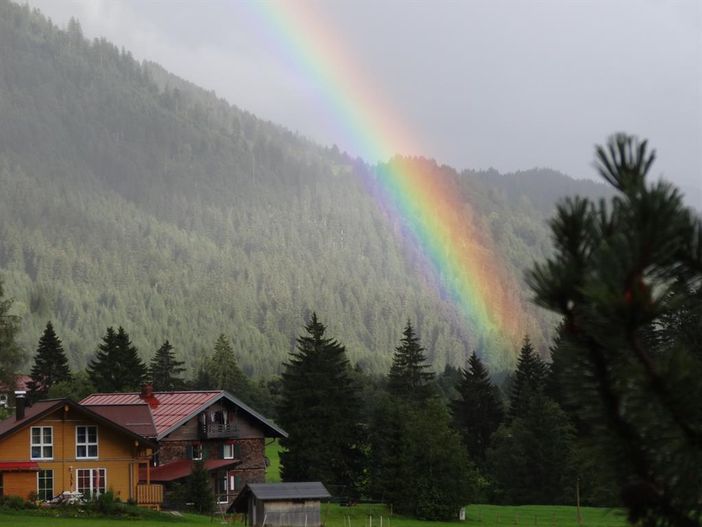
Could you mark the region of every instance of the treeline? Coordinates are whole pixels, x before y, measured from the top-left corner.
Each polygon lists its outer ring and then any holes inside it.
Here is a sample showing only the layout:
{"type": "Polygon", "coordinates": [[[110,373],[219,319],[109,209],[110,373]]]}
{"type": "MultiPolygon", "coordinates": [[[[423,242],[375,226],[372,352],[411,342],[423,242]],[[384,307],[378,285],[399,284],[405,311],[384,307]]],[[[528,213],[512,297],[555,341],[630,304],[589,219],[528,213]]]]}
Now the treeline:
{"type": "MultiPolygon", "coordinates": [[[[245,373],[259,378],[278,373],[303,319],[316,309],[328,316],[333,330],[346,343],[351,360],[374,372],[387,370],[402,321],[411,318],[422,335],[434,368],[461,364],[472,349],[478,349],[494,369],[510,369],[514,363],[513,343],[503,342],[463,316],[437,286],[437,278],[425,275],[419,249],[402,237],[403,221],[385,214],[362,183],[372,181],[376,168],[261,120],[150,63],[142,63],[103,39],[86,41],[76,20],[62,31],[29,7],[0,0],[0,267],[7,291],[23,321],[17,341],[29,351],[50,318],[63,341],[71,367],[84,369],[106,327],[123,324],[145,361],[168,337],[191,375],[196,371],[204,340],[226,333],[245,373]]],[[[520,193],[512,194],[496,173],[458,172],[427,160],[415,160],[436,177],[457,179],[462,198],[476,212],[471,225],[497,244],[496,254],[514,280],[514,294],[526,298],[522,275],[529,261],[547,255],[551,248],[543,218],[554,205],[537,197],[554,183],[525,173],[520,193]]],[[[554,321],[526,304],[524,310],[534,311],[533,326],[525,329],[539,345],[547,341],[554,321]]],[[[552,177],[587,195],[591,187],[552,173],[552,177]]]]}
{"type": "Polygon", "coordinates": [[[557,372],[541,359],[527,337],[519,352],[517,367],[499,387],[493,382],[481,358],[474,352],[463,368],[448,368],[438,376],[430,368],[420,339],[409,321],[394,353],[392,365],[386,376],[370,376],[350,366],[342,344],[325,333],[325,327],[314,314],[285,367],[276,399],[279,423],[290,433],[281,443],[285,449],[281,454],[282,477],[288,481],[321,479],[340,495],[389,502],[397,512],[427,519],[454,519],[459,508],[469,502],[517,504],[576,504],[576,488],[583,505],[617,506],[618,492],[605,467],[595,467],[579,432],[577,416],[558,396],[562,381],[557,372]]]}

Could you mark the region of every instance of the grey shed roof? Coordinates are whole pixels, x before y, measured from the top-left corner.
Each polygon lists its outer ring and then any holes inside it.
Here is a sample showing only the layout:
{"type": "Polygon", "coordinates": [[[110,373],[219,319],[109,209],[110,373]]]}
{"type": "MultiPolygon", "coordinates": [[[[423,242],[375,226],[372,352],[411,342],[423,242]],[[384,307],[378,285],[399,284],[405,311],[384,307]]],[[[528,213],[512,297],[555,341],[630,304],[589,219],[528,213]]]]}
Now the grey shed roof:
{"type": "Polygon", "coordinates": [[[290,482],[286,483],[254,484],[247,485],[251,492],[256,498],[264,501],[269,500],[304,499],[323,499],[330,498],[331,495],[321,482],[290,482]]]}
{"type": "Polygon", "coordinates": [[[250,494],[262,501],[284,500],[317,499],[327,499],[331,497],[330,494],[321,482],[288,482],[290,483],[247,484],[229,507],[229,512],[247,512],[247,505],[250,494]]]}

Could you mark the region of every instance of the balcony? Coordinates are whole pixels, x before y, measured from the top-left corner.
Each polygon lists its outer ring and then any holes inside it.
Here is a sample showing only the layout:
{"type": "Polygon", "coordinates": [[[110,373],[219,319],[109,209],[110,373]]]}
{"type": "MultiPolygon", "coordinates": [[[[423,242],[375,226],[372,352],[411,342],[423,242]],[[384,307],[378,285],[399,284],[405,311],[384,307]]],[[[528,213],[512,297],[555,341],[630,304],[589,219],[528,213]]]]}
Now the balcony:
{"type": "Polygon", "coordinates": [[[206,439],[225,438],[239,438],[239,429],[237,425],[233,424],[209,423],[200,427],[201,436],[206,439]]]}
{"type": "Polygon", "coordinates": [[[136,500],[138,505],[144,507],[159,510],[163,501],[163,486],[160,484],[137,484],[136,489],[136,500]]]}

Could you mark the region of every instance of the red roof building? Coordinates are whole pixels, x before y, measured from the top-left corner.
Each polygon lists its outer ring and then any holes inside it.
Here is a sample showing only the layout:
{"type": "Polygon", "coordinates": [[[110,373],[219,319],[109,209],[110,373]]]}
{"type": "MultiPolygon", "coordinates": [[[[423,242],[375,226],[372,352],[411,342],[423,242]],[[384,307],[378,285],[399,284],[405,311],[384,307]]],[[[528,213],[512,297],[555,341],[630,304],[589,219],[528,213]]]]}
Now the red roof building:
{"type": "Polygon", "coordinates": [[[265,479],[265,438],[278,438],[288,436],[283,430],[237,398],[223,390],[195,391],[153,392],[147,385],[140,393],[97,393],[87,397],[80,403],[98,414],[102,415],[143,436],[156,439],[159,445],[149,479],[167,484],[190,476],[194,462],[201,461],[212,476],[212,484],[219,503],[230,504],[247,483],[263,483],[265,479]]]}

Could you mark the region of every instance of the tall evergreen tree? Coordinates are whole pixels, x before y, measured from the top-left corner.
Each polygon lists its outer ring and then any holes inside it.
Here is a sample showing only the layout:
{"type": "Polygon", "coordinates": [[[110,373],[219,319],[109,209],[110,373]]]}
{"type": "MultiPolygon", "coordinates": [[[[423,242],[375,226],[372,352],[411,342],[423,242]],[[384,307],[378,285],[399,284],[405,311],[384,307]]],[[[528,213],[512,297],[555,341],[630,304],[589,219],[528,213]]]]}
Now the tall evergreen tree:
{"type": "Polygon", "coordinates": [[[556,312],[565,319],[560,348],[563,355],[562,387],[569,399],[578,404],[579,414],[591,430],[590,436],[607,466],[612,468],[631,522],[646,526],[699,526],[702,515],[702,480],[699,468],[702,464],[702,359],[699,346],[702,272],[702,221],[698,214],[684,206],[681,193],[665,181],[646,182],[656,154],[648,152],[647,143],[621,133],[611,138],[607,146],[597,148],[597,169],[618,194],[611,201],[595,203],[579,196],[561,203],[551,224],[555,255],[533,269],[527,278],[539,305],[556,312]]]}
{"type": "Polygon", "coordinates": [[[523,414],[530,398],[543,391],[546,385],[547,375],[548,371],[547,366],[544,362],[536,353],[528,336],[525,336],[519,356],[516,370],[512,382],[510,392],[510,399],[509,416],[513,419],[523,414]]]}
{"type": "Polygon", "coordinates": [[[88,372],[91,382],[99,392],[119,392],[139,390],[146,377],[147,369],[138,354],[136,347],[132,345],[131,340],[121,325],[116,333],[112,327],[107,328],[103,341],[98,347],[95,358],[88,364],[88,372]]]}
{"type": "Polygon", "coordinates": [[[501,502],[512,504],[548,504],[571,503],[574,495],[575,475],[573,460],[574,430],[566,415],[556,403],[540,392],[535,392],[525,403],[521,414],[507,426],[503,425],[494,436],[492,448],[488,450],[487,459],[490,472],[497,485],[496,499],[501,502]]]}
{"type": "Polygon", "coordinates": [[[45,398],[51,388],[56,384],[62,382],[67,382],[71,380],[71,374],[67,359],[60,338],[56,335],[51,321],[49,321],[39,341],[31,371],[31,380],[28,384],[30,399],[35,400],[45,398]]]}
{"type": "Polygon", "coordinates": [[[224,389],[238,396],[245,396],[248,392],[250,388],[250,383],[248,379],[240,368],[229,339],[224,334],[220,334],[215,344],[213,354],[206,363],[207,370],[207,374],[209,378],[210,388],[217,389],[224,389]]]}
{"type": "Polygon", "coordinates": [[[325,337],[326,329],[314,313],[305,328],[307,334],[298,337],[296,351],[292,352],[282,374],[278,412],[278,420],[290,435],[280,441],[284,449],[281,456],[282,479],[289,481],[320,480],[328,484],[342,485],[351,490],[356,489],[359,484],[362,469],[363,431],[360,423],[361,405],[358,386],[354,382],[344,346],[334,339],[325,337]]]}
{"type": "Polygon", "coordinates": [[[504,418],[502,405],[497,387],[491,382],[488,372],[475,352],[469,358],[467,369],[461,369],[461,379],[458,385],[458,397],[451,402],[451,407],[454,423],[461,436],[470,456],[471,460],[478,464],[482,464],[492,436],[500,425],[504,418]]]}
{"type": "Polygon", "coordinates": [[[395,350],[392,365],[388,377],[388,390],[390,394],[401,399],[424,402],[437,393],[432,383],[435,374],[429,371],[430,367],[424,354],[425,349],[421,345],[409,320],[403,332],[401,343],[395,350]]]}
{"type": "Polygon", "coordinates": [[[13,299],[5,299],[4,294],[2,280],[0,280],[0,381],[9,386],[14,386],[15,380],[15,376],[23,358],[23,353],[16,341],[17,335],[19,331],[19,317],[10,313],[11,308],[13,303],[13,299]]]}
{"type": "Polygon", "coordinates": [[[173,347],[167,339],[156,352],[149,365],[149,376],[155,390],[160,391],[169,391],[183,389],[185,383],[181,375],[185,372],[184,362],[177,360],[173,347]]]}

